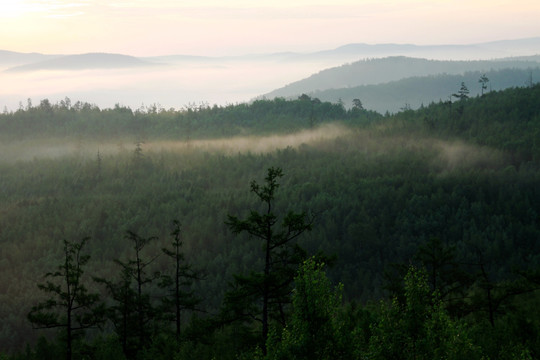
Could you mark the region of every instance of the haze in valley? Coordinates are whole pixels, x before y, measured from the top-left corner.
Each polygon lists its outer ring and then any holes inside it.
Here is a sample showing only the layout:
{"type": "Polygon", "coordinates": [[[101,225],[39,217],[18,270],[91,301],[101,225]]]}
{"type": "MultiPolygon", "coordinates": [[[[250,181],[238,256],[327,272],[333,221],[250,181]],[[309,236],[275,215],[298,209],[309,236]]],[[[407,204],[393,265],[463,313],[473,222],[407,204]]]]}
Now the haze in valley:
{"type": "Polygon", "coordinates": [[[0,39],[0,79],[3,85],[0,91],[0,108],[10,111],[26,106],[28,97],[35,103],[47,97],[53,104],[67,97],[107,108],[120,104],[135,109],[151,105],[178,109],[202,104],[221,105],[247,101],[328,68],[368,58],[401,55],[443,60],[488,59],[535,55],[540,52],[538,44],[540,5],[533,1],[475,1],[463,2],[410,0],[381,2],[369,1],[261,1],[256,4],[242,0],[229,1],[226,6],[212,0],[179,2],[165,0],[155,1],[50,1],[22,0],[17,2],[2,1],[1,26],[8,30],[0,39]]]}

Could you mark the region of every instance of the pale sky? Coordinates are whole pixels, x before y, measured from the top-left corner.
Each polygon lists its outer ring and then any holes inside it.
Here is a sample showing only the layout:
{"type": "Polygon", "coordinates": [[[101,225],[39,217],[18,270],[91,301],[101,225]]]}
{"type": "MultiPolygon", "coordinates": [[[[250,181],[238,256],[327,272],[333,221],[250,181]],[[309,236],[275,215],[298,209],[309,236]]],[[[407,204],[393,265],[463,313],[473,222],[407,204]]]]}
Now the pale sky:
{"type": "Polygon", "coordinates": [[[391,0],[385,1],[355,0],[126,0],[0,0],[0,49],[23,52],[37,52],[51,54],[64,54],[94,52],[110,52],[141,56],[177,54],[206,55],[234,55],[288,51],[304,52],[334,48],[349,43],[469,44],[488,41],[535,37],[540,36],[540,0],[391,0]]]}

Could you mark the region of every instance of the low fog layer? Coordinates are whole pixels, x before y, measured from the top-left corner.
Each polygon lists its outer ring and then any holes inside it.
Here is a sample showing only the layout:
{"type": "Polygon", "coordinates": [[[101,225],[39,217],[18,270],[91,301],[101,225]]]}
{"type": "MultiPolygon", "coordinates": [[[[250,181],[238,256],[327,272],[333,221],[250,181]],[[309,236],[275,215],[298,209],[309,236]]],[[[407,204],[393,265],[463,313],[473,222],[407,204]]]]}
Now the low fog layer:
{"type": "MultiPolygon", "coordinates": [[[[332,124],[328,124],[313,130],[305,130],[292,134],[264,136],[250,136],[203,140],[177,141],[168,140],[144,141],[140,145],[144,153],[175,152],[183,153],[196,151],[217,152],[229,155],[240,153],[266,153],[288,147],[295,148],[303,144],[314,144],[328,140],[332,140],[350,133],[351,130],[343,126],[332,124]]],[[[71,142],[64,139],[29,139],[0,144],[0,160],[9,163],[20,161],[29,161],[35,159],[52,159],[64,157],[76,157],[91,158],[96,156],[98,152],[103,156],[123,154],[127,154],[134,151],[136,146],[135,140],[123,139],[105,142],[80,138],[71,142]]]]}
{"type": "MultiPolygon", "coordinates": [[[[480,167],[497,167],[503,164],[503,153],[490,148],[477,146],[458,141],[446,141],[430,138],[407,137],[399,135],[383,135],[377,130],[359,130],[336,124],[327,124],[312,130],[305,130],[291,134],[262,136],[241,136],[217,139],[181,141],[164,140],[146,141],[139,144],[143,155],[153,158],[161,153],[177,154],[218,153],[231,156],[250,153],[257,154],[268,153],[287,148],[298,149],[306,145],[326,151],[343,152],[343,156],[359,153],[372,158],[409,151],[436,154],[427,158],[434,170],[443,174],[456,169],[480,167]]],[[[85,160],[95,160],[98,153],[102,156],[133,156],[136,146],[134,141],[126,139],[105,142],[80,138],[74,141],[67,141],[63,139],[29,139],[0,144],[0,162],[11,163],[41,159],[78,158],[85,160]]]]}
{"type": "Polygon", "coordinates": [[[167,109],[171,108],[180,109],[189,105],[202,103],[224,105],[245,102],[257,96],[330,66],[335,66],[340,63],[323,61],[295,63],[267,61],[246,61],[200,62],[194,59],[173,64],[116,69],[58,70],[46,70],[23,72],[5,72],[0,67],[0,79],[3,85],[0,91],[0,106],[9,110],[17,110],[21,102],[25,105],[27,97],[36,102],[47,97],[53,104],[67,97],[75,101],[81,101],[95,104],[102,108],[111,108],[118,104],[135,109],[155,104],[167,109]]]}

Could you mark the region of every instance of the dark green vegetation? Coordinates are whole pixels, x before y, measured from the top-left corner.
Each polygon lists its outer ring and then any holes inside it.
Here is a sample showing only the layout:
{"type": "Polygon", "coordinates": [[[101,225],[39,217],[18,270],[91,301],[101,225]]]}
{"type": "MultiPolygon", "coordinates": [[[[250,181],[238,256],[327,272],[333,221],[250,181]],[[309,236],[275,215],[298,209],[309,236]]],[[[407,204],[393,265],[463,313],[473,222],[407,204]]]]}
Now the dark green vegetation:
{"type": "Polygon", "coordinates": [[[334,102],[342,101],[347,107],[351,106],[353,99],[357,98],[361,99],[366,109],[382,112],[388,111],[395,112],[407,107],[415,109],[432,102],[445,101],[459,83],[464,82],[468,85],[472,95],[480,95],[487,91],[497,91],[512,87],[521,87],[540,78],[540,64],[537,57],[528,57],[520,59],[513,58],[487,61],[446,61],[411,58],[401,56],[364,60],[324,70],[305,79],[293,83],[265,95],[268,99],[275,96],[297,98],[302,92],[325,101],[334,102]],[[485,73],[489,79],[484,90],[477,80],[485,73]]]}
{"type": "Polygon", "coordinates": [[[132,142],[145,139],[162,139],[180,141],[241,135],[256,135],[296,131],[337,120],[342,120],[347,122],[380,118],[379,114],[372,112],[362,112],[360,119],[358,114],[347,113],[342,105],[319,101],[308,97],[303,100],[287,101],[283,99],[276,99],[272,101],[256,101],[250,105],[246,104],[231,105],[224,107],[201,105],[189,106],[185,111],[167,110],[152,106],[134,111],[129,108],[118,105],[114,108],[101,110],[95,105],[79,102],[73,103],[67,98],[58,104],[52,104],[46,99],[41,101],[37,106],[33,106],[30,98],[25,106],[21,103],[19,110],[11,113],[5,112],[0,118],[0,134],[2,141],[19,140],[55,137],[78,139],[109,140],[116,141],[120,138],[132,142]]]}
{"type": "Polygon", "coordinates": [[[445,359],[527,359],[540,357],[539,272],[540,254],[540,86],[489,92],[475,98],[456,85],[451,91],[462,99],[431,104],[418,110],[406,110],[387,117],[356,107],[350,110],[305,96],[291,102],[280,99],[223,107],[202,107],[181,111],[150,109],[135,111],[121,107],[103,110],[89,104],[52,104],[48,101],[0,116],[2,146],[13,152],[19,144],[50,144],[54,141],[73,142],[95,149],[60,155],[32,153],[26,161],[4,158],[0,165],[0,349],[15,359],[57,359],[65,356],[71,343],[73,358],[234,359],[238,358],[299,359],[316,358],[445,359]],[[71,338],[67,332],[66,284],[77,284],[71,338]],[[252,151],[237,146],[250,135],[258,145],[270,139],[276,146],[252,151]],[[56,330],[32,329],[27,313],[36,325],[57,325],[56,330]],[[297,136],[296,146],[283,147],[280,141],[297,136]],[[214,141],[230,136],[227,152],[214,141]],[[51,298],[62,304],[52,316],[51,298]],[[268,246],[272,248],[269,264],[264,260],[268,246]],[[320,264],[324,257],[331,266],[320,264]]]}

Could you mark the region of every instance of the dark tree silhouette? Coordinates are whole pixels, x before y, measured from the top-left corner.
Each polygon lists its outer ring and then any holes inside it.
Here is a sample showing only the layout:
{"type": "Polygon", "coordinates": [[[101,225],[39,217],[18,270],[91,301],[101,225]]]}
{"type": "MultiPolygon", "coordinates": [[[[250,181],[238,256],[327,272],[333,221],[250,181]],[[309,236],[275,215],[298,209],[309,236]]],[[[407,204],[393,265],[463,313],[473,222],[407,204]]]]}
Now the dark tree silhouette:
{"type": "Polygon", "coordinates": [[[461,84],[460,90],[456,93],[452,94],[452,97],[455,97],[462,101],[468,99],[469,95],[469,90],[463,81],[461,84]]]}
{"type": "Polygon", "coordinates": [[[113,260],[121,267],[121,280],[116,282],[101,278],[95,278],[96,281],[105,285],[116,304],[107,309],[108,318],[112,321],[119,336],[125,355],[129,358],[134,357],[150,341],[152,329],[149,325],[155,317],[155,309],[151,302],[150,295],[143,289],[158,277],[159,273],[148,274],[148,266],[153,263],[157,256],[148,260],[144,259],[142,251],[146,245],[156,239],[156,237],[144,238],[128,230],[126,238],[132,242],[135,257],[124,262],[118,259],[113,260]]]}
{"type": "Polygon", "coordinates": [[[163,253],[169,257],[174,263],[173,269],[174,275],[162,274],[159,286],[168,290],[168,294],[162,299],[164,316],[169,320],[173,321],[175,325],[175,332],[177,341],[180,341],[181,325],[181,315],[184,310],[195,310],[201,300],[195,296],[191,288],[194,280],[200,279],[202,274],[192,269],[192,265],[186,262],[184,254],[181,250],[183,243],[181,240],[181,225],[179,221],[173,220],[174,227],[172,232],[173,240],[171,244],[173,248],[162,248],[163,253]]]}
{"type": "Polygon", "coordinates": [[[485,74],[483,74],[478,81],[481,85],[481,94],[483,97],[484,92],[487,88],[487,84],[489,81],[489,80],[485,74]]]}
{"type": "Polygon", "coordinates": [[[269,320],[273,312],[275,318],[285,323],[283,304],[290,301],[290,286],[299,264],[305,257],[305,252],[294,242],[303,232],[311,230],[313,220],[305,213],[297,213],[290,211],[284,216],[279,227],[279,218],[274,211],[275,194],[279,186],[278,179],[283,176],[282,169],[273,167],[268,169],[265,185],[259,185],[255,181],[251,181],[251,190],[264,205],[264,212],[259,212],[252,210],[246,219],[241,219],[235,216],[229,215],[226,223],[234,234],[246,232],[251,236],[261,240],[263,245],[264,265],[262,272],[254,272],[247,276],[235,276],[235,288],[226,295],[226,303],[235,308],[236,312],[248,310],[249,313],[238,314],[240,318],[244,317],[253,318],[260,321],[262,325],[262,341],[263,353],[266,353],[266,341],[269,329],[269,320]],[[247,299],[251,306],[243,306],[241,310],[238,305],[247,299]],[[262,300],[262,304],[253,306],[262,300]]]}
{"type": "Polygon", "coordinates": [[[58,266],[56,271],[47,273],[44,277],[55,279],[54,281],[49,280],[42,284],[38,284],[38,288],[51,296],[50,298],[33,307],[28,315],[28,319],[36,329],[53,328],[65,328],[66,342],[66,359],[70,360],[72,356],[72,344],[75,336],[82,334],[84,330],[98,325],[102,320],[101,307],[97,305],[99,301],[99,294],[90,293],[82,282],[83,268],[89,260],[91,256],[82,254],[82,250],[89,238],[84,238],[78,242],[70,242],[65,239],[63,252],[64,258],[63,263],[58,266]]]}
{"type": "Polygon", "coordinates": [[[356,98],[352,100],[353,105],[353,109],[360,110],[364,110],[363,104],[362,103],[360,99],[356,98]]]}

